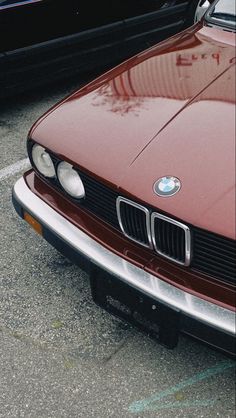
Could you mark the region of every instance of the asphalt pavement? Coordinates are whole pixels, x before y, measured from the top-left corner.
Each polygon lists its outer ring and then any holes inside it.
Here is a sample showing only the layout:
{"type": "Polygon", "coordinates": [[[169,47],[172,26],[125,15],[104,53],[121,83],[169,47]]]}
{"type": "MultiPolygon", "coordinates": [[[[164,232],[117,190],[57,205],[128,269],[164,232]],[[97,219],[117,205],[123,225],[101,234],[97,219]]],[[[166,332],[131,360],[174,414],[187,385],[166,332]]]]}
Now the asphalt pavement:
{"type": "Polygon", "coordinates": [[[0,102],[0,234],[0,418],[60,418],[85,417],[108,418],[168,417],[172,418],[235,417],[235,375],[234,362],[222,354],[186,337],[181,337],[178,347],[173,350],[168,350],[137,330],[110,315],[95,305],[91,298],[88,276],[62,256],[33,231],[15,214],[11,201],[11,187],[28,166],[26,147],[26,135],[33,122],[52,105],[86,80],[82,79],[39,89],[25,95],[0,102]]]}

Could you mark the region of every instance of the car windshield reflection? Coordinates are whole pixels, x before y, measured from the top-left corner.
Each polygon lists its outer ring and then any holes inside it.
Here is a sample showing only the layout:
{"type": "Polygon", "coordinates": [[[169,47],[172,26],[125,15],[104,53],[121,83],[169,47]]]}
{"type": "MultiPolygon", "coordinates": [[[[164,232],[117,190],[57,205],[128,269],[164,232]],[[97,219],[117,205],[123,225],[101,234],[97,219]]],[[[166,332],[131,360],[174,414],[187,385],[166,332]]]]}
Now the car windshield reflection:
{"type": "Polygon", "coordinates": [[[236,6],[234,1],[230,0],[218,0],[211,7],[206,15],[206,20],[209,22],[226,28],[235,29],[236,23],[236,6]]]}

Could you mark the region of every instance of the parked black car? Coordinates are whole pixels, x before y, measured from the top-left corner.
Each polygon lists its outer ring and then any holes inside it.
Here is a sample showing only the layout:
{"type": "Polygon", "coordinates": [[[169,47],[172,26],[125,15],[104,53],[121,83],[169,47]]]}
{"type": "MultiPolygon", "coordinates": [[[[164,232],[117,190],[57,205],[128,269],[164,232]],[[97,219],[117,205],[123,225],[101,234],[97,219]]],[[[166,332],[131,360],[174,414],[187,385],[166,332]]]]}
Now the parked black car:
{"type": "Polygon", "coordinates": [[[82,0],[27,0],[23,1],[15,0],[0,0],[0,97],[5,96],[43,82],[57,79],[86,70],[98,68],[102,69],[125,59],[143,49],[179,31],[189,24],[193,23],[196,9],[203,0],[128,0],[124,1],[110,0],[104,0],[93,2],[82,0]]]}

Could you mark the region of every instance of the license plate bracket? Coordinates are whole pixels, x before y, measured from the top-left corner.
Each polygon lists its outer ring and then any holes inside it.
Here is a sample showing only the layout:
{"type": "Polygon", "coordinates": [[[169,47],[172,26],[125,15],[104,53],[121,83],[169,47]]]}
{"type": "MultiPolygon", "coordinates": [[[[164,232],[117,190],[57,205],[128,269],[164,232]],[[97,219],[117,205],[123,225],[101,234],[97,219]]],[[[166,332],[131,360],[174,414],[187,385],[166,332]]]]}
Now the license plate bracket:
{"type": "Polygon", "coordinates": [[[180,323],[180,312],[165,305],[146,295],[119,279],[95,267],[90,274],[90,281],[92,297],[95,303],[113,315],[124,320],[150,336],[166,347],[172,349],[178,344],[180,323]]]}

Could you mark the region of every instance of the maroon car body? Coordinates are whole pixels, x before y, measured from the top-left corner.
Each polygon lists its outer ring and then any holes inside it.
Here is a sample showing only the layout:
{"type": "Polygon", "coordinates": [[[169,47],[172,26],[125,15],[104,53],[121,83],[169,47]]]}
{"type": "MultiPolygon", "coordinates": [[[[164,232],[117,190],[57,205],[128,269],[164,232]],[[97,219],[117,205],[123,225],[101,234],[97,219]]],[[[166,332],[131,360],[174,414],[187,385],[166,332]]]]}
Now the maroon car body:
{"type": "MultiPolygon", "coordinates": [[[[85,186],[85,197],[81,203],[64,192],[58,182],[44,178],[35,167],[24,175],[14,188],[13,199],[17,211],[23,218],[26,210],[42,225],[44,235],[55,247],[70,256],[70,252],[63,251],[64,246],[55,242],[50,235],[59,235],[42,215],[31,207],[24,198],[22,188],[29,190],[31,198],[38,198],[87,237],[114,256],[114,266],[119,264],[137,273],[138,279],[120,277],[130,288],[134,288],[160,302],[181,312],[203,326],[196,331],[196,326],[182,320],[180,330],[231,353],[235,350],[235,198],[235,34],[217,27],[209,27],[204,21],[135,56],[92,82],[58,104],[40,119],[31,130],[28,143],[30,158],[33,143],[41,144],[50,154],[56,166],[62,160],[71,163],[80,174],[85,186]],[[116,219],[112,220],[110,197],[113,192],[115,200],[120,196],[127,200],[128,210],[135,204],[135,211],[147,209],[147,218],[156,212],[187,226],[190,231],[191,260],[190,265],[176,262],[173,257],[157,254],[152,244],[143,245],[123,231],[116,219]],[[154,193],[153,186],[158,179],[170,175],[180,179],[182,186],[178,193],[170,197],[162,197],[154,193]],[[168,292],[177,295],[169,299],[165,296],[168,292]],[[151,293],[145,284],[145,280],[150,283],[151,293]],[[91,203],[86,203],[87,195],[91,197],[91,203]],[[181,305],[175,301],[183,296],[181,305]],[[92,198],[90,189],[94,190],[92,198]]],[[[119,277],[118,270],[99,265],[101,269],[119,277]]],[[[91,249],[91,254],[86,254],[92,263],[99,264],[91,249]]],[[[80,252],[73,248],[73,254],[80,252]]]]}

